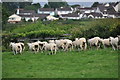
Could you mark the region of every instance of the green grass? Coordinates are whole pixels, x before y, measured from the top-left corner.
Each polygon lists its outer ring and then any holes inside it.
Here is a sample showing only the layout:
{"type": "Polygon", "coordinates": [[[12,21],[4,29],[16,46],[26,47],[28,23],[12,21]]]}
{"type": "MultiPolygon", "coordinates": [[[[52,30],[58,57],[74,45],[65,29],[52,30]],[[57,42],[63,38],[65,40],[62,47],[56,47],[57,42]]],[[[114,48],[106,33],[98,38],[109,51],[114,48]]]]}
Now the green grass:
{"type": "MultiPolygon", "coordinates": [[[[12,52],[3,52],[3,62],[2,66],[3,70],[3,78],[118,78],[118,51],[114,51],[111,49],[102,49],[98,50],[92,49],[93,50],[81,51],[71,51],[66,52],[60,51],[55,55],[49,55],[42,53],[34,54],[31,52],[27,51],[22,54],[24,55],[16,55],[14,56],[12,52]]],[[[44,52],[47,53],[49,52],[44,52]]]]}

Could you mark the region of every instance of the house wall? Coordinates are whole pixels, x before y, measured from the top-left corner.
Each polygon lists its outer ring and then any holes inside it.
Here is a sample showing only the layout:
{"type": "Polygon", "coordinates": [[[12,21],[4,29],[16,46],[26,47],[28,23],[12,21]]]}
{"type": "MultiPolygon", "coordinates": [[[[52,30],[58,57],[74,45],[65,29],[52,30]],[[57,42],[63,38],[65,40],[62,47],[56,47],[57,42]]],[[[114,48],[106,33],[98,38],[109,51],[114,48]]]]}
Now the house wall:
{"type": "Polygon", "coordinates": [[[59,15],[64,14],[68,14],[74,12],[72,11],[57,11],[55,12],[59,15]]]}
{"type": "Polygon", "coordinates": [[[42,11],[38,10],[38,14],[46,14],[55,15],[55,12],[53,11],[42,11]]]}
{"type": "Polygon", "coordinates": [[[120,12],[120,1],[114,8],[116,12],[120,12]]]}

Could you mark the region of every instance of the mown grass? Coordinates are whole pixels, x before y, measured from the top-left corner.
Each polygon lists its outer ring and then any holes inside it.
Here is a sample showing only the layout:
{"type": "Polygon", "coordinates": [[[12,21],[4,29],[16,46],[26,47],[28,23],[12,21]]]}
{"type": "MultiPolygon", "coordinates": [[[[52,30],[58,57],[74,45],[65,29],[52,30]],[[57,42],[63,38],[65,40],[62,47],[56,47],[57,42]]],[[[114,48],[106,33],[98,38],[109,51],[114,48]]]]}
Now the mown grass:
{"type": "Polygon", "coordinates": [[[92,49],[93,50],[81,51],[71,51],[66,52],[60,51],[55,55],[47,55],[48,52],[35,54],[29,51],[26,51],[22,54],[24,55],[16,55],[14,56],[12,52],[4,52],[3,55],[3,62],[2,66],[3,70],[3,78],[118,78],[118,51],[114,51],[111,49],[102,49],[98,50],[92,49]]]}

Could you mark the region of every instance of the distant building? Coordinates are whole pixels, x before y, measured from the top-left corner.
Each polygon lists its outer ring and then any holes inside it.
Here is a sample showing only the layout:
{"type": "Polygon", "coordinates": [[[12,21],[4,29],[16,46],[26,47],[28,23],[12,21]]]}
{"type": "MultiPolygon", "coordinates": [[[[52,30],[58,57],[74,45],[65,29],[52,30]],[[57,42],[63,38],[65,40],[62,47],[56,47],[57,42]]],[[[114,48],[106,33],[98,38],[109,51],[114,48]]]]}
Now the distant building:
{"type": "Polygon", "coordinates": [[[71,13],[67,14],[62,14],[60,17],[64,19],[80,19],[79,13],[71,13]]]}
{"type": "Polygon", "coordinates": [[[55,15],[55,11],[54,8],[39,8],[37,12],[39,14],[44,14],[55,15]]]}
{"type": "Polygon", "coordinates": [[[56,8],[55,12],[57,12],[55,13],[59,15],[66,14],[73,13],[74,9],[72,7],[68,8],[70,7],[63,7],[59,8],[56,8]]]}
{"type": "Polygon", "coordinates": [[[103,15],[100,13],[92,12],[90,13],[84,13],[82,17],[83,18],[97,18],[95,19],[103,18],[103,15]]]}
{"type": "Polygon", "coordinates": [[[11,23],[17,23],[21,21],[21,17],[15,14],[14,14],[10,16],[9,17],[8,22],[11,23]]]}

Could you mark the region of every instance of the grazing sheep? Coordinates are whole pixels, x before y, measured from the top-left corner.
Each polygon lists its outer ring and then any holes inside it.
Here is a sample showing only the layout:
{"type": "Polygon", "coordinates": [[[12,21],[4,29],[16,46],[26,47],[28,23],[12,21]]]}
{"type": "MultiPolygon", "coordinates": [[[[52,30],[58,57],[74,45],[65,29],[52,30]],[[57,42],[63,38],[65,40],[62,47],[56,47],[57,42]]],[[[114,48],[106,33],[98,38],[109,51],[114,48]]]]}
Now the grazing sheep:
{"type": "Polygon", "coordinates": [[[120,49],[120,35],[116,35],[118,36],[118,49],[120,49]]]}
{"type": "Polygon", "coordinates": [[[101,37],[95,37],[93,38],[92,38],[88,40],[88,45],[89,43],[91,49],[92,46],[96,46],[98,50],[100,48],[102,41],[100,38],[101,37]]]}
{"type": "Polygon", "coordinates": [[[79,48],[77,49],[86,50],[87,48],[86,39],[84,38],[80,38],[79,40],[73,41],[73,46],[79,48]]]}
{"type": "Polygon", "coordinates": [[[48,43],[44,41],[45,42],[38,41],[37,42],[39,45],[39,50],[42,51],[44,49],[43,46],[48,43]]]}
{"type": "Polygon", "coordinates": [[[113,50],[119,49],[118,48],[118,37],[114,38],[115,37],[109,37],[110,44],[112,45],[113,50]]]}
{"type": "Polygon", "coordinates": [[[73,45],[71,40],[67,39],[64,39],[65,43],[66,41],[65,47],[65,51],[68,51],[66,50],[70,49],[70,51],[73,49],[73,45]]]}
{"type": "Polygon", "coordinates": [[[101,39],[102,43],[105,49],[107,47],[105,46],[110,46],[110,43],[109,38],[107,39],[101,39]]]}
{"type": "MultiPolygon", "coordinates": [[[[54,43],[46,43],[44,46],[45,51],[46,50],[50,50],[52,54],[56,54],[57,49],[57,45],[54,43]]],[[[50,53],[49,54],[50,56],[50,53]]]]}
{"type": "Polygon", "coordinates": [[[65,40],[61,39],[59,40],[55,40],[55,43],[60,50],[61,47],[64,51],[65,47],[65,46],[67,42],[65,40]]]}
{"type": "Polygon", "coordinates": [[[22,46],[18,43],[12,43],[11,41],[10,46],[11,47],[14,54],[15,55],[18,53],[22,54],[22,46]]]}
{"type": "Polygon", "coordinates": [[[51,43],[55,43],[55,41],[54,40],[50,40],[47,42],[51,43]]]}
{"type": "Polygon", "coordinates": [[[26,50],[25,49],[24,43],[20,42],[19,42],[22,47],[22,51],[26,50]]]}
{"type": "Polygon", "coordinates": [[[35,52],[35,53],[38,52],[39,52],[39,46],[38,42],[33,42],[35,43],[27,43],[29,47],[29,49],[35,52]]]}

